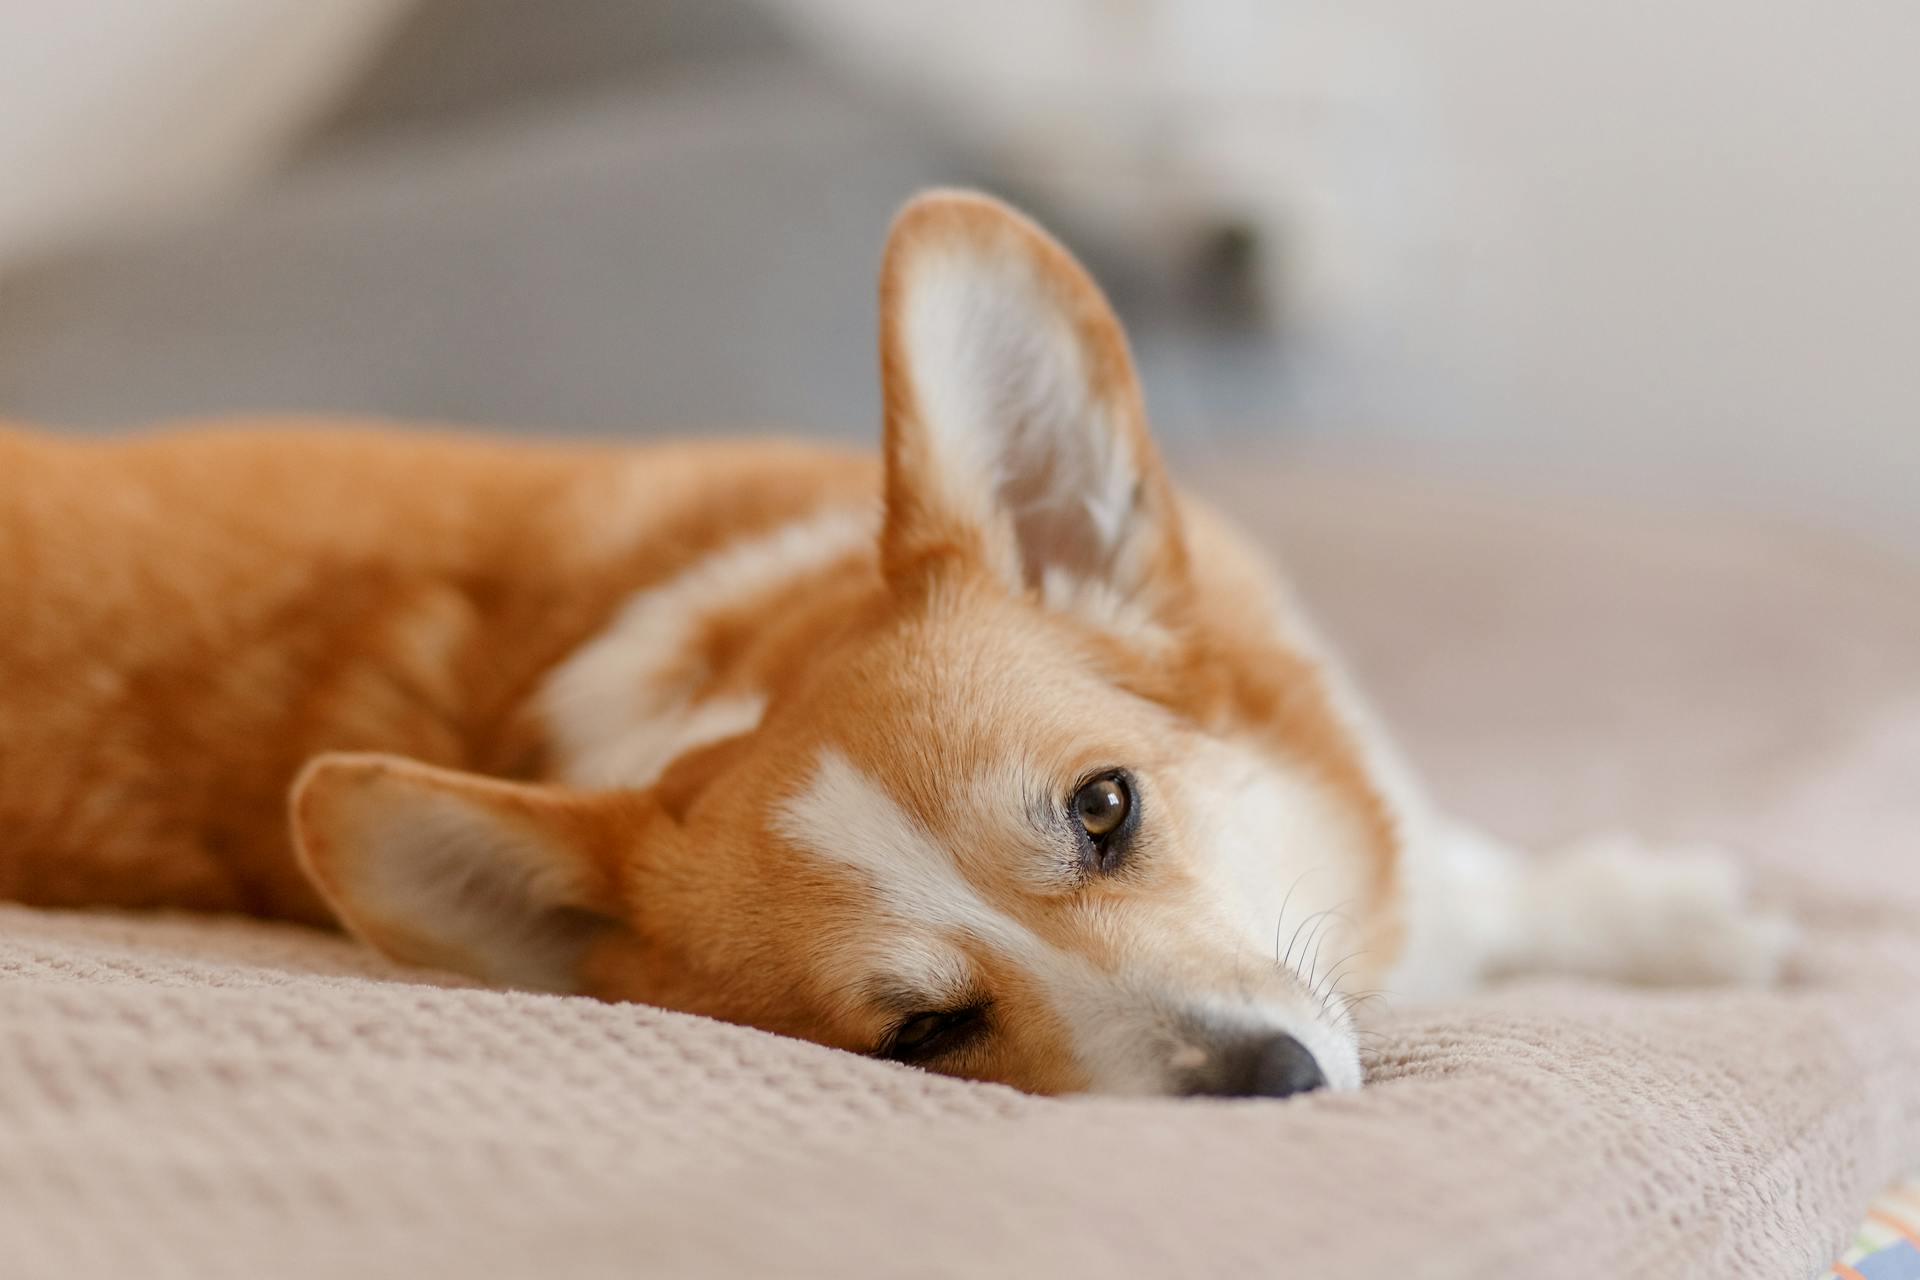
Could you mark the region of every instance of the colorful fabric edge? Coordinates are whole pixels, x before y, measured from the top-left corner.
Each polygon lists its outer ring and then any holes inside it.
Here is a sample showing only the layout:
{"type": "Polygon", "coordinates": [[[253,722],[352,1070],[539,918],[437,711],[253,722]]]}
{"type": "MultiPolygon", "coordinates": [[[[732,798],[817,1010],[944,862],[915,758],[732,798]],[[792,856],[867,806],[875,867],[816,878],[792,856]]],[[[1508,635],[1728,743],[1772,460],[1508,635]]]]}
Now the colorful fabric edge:
{"type": "Polygon", "coordinates": [[[1826,1274],[1831,1280],[1920,1280],[1920,1170],[1894,1183],[1873,1200],[1850,1247],[1826,1274]]]}

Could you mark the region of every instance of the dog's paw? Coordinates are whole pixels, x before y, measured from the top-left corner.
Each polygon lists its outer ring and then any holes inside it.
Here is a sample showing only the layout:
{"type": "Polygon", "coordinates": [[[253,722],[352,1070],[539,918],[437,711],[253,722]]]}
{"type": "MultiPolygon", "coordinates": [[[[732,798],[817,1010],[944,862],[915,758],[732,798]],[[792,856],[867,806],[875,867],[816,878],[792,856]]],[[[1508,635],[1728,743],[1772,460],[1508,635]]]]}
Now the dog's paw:
{"type": "Polygon", "coordinates": [[[1724,852],[1697,848],[1654,850],[1627,839],[1612,838],[1584,843],[1536,866],[1527,896],[1541,967],[1652,985],[1723,983],[1760,984],[1775,980],[1797,935],[1788,918],[1754,908],[1742,867],[1724,852]]]}

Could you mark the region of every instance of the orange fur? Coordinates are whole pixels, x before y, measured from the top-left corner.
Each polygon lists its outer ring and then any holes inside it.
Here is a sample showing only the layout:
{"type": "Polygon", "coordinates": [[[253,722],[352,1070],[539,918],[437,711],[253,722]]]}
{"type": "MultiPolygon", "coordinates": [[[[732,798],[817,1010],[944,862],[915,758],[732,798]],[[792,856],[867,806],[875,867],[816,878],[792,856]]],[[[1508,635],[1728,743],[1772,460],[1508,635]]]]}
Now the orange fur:
{"type": "Polygon", "coordinates": [[[0,632],[0,896],[42,905],[180,906],[332,921],[291,857],[285,812],[286,787],[305,760],[325,750],[381,751],[502,776],[533,777],[544,744],[524,705],[540,675],[597,629],[623,598],[734,537],[873,488],[872,464],[831,450],[771,442],[648,448],[546,447],[333,423],[237,423],[98,442],[64,441],[15,429],[0,432],[0,591],[11,620],[0,632]]]}

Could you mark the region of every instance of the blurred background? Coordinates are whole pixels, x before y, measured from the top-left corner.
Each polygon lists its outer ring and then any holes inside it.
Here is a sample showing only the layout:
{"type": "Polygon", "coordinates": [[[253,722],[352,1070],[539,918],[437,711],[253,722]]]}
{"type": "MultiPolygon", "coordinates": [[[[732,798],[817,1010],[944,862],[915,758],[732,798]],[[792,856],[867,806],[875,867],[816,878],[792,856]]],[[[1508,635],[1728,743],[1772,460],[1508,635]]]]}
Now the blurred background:
{"type": "Polygon", "coordinates": [[[1920,7],[1903,0],[1542,5],[1522,0],[969,0],[63,0],[0,0],[0,414],[88,432],[171,417],[295,409],[458,421],[553,433],[662,433],[771,426],[869,440],[877,428],[871,281],[890,211],[918,186],[976,184],[1025,204],[1088,258],[1132,329],[1156,426],[1175,460],[1281,455],[1319,466],[1382,466],[1439,482],[1746,514],[1844,533],[1920,558],[1920,7]]]}

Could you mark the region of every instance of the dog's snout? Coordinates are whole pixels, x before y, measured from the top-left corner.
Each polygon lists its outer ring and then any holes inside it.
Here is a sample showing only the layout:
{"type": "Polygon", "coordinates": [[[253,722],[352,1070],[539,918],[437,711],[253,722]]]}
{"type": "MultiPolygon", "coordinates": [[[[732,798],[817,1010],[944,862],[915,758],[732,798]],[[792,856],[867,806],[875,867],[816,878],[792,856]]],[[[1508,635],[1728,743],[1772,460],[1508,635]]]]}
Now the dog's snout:
{"type": "Polygon", "coordinates": [[[1314,1055],[1292,1035],[1280,1033],[1255,1036],[1214,1051],[1212,1063],[1201,1074],[1192,1092],[1199,1095],[1229,1097],[1265,1097],[1282,1098],[1325,1087],[1327,1080],[1314,1055]]]}

